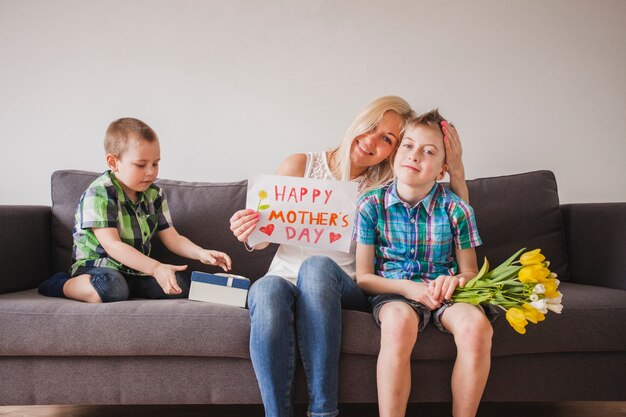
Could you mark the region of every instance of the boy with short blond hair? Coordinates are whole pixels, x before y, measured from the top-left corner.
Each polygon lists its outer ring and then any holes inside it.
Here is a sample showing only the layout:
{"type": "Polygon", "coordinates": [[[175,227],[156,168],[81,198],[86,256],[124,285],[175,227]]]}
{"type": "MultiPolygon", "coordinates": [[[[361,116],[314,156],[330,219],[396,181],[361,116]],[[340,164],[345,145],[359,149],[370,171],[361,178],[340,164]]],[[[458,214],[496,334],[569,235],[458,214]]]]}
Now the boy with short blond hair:
{"type": "Polygon", "coordinates": [[[153,182],[157,179],[160,150],[158,136],[147,124],[135,118],[122,118],[111,123],[107,130],[104,140],[106,159],[109,170],[93,181],[81,196],[75,216],[74,239],[71,274],[59,273],[40,285],[39,290],[42,295],[65,297],[81,301],[96,303],[126,300],[130,297],[149,298],[182,298],[188,296],[189,280],[182,273],[188,266],[164,264],[150,257],[151,239],[156,232],[166,248],[181,256],[198,260],[205,264],[218,266],[227,271],[231,268],[231,260],[225,253],[201,248],[177,232],[173,225],[164,191],[153,182]]]}
{"type": "Polygon", "coordinates": [[[411,354],[419,334],[431,319],[441,331],[453,333],[457,347],[457,357],[452,376],[453,416],[475,416],[489,374],[492,327],[489,320],[495,318],[491,309],[484,310],[468,304],[448,302],[456,287],[462,286],[478,272],[475,247],[481,244],[471,207],[457,196],[436,182],[446,175],[445,152],[442,128],[447,123],[436,109],[411,121],[406,127],[398,149],[392,160],[395,178],[392,184],[365,194],[359,202],[356,226],[356,241],[357,283],[363,290],[372,295],[371,304],[375,320],[381,328],[381,344],[377,368],[379,408],[381,417],[404,416],[411,386],[411,354]],[[453,245],[456,253],[456,262],[452,257],[453,245]]]}

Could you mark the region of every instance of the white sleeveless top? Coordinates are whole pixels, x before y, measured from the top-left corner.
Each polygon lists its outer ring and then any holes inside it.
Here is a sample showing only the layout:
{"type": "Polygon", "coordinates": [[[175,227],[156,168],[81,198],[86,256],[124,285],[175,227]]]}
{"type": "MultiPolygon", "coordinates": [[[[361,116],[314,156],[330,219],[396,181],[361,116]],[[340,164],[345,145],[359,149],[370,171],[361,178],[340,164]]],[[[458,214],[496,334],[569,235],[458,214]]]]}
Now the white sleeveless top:
{"type": "MultiPolygon", "coordinates": [[[[355,262],[355,256],[356,244],[353,240],[349,253],[335,251],[325,250],[286,244],[281,244],[275,255],[266,275],[277,275],[289,280],[296,285],[297,275],[301,265],[304,260],[312,256],[326,256],[332,259],[354,280],[356,275],[355,262]]],[[[332,180],[337,180],[330,170],[325,151],[317,153],[306,153],[307,159],[304,178],[332,180]]],[[[361,181],[360,177],[353,181],[361,181]]],[[[359,184],[359,190],[362,184],[359,184]]]]}

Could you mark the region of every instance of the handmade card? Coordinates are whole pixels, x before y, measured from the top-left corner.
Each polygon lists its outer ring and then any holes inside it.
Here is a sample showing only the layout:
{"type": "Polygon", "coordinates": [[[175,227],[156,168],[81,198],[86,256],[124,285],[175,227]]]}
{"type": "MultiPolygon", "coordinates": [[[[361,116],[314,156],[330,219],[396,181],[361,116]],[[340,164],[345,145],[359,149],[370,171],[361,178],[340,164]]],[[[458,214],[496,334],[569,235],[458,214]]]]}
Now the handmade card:
{"type": "Polygon", "coordinates": [[[248,244],[253,245],[262,242],[284,243],[347,252],[349,251],[353,232],[357,198],[357,184],[353,182],[310,179],[295,177],[268,175],[258,175],[248,180],[248,187],[246,207],[260,212],[260,220],[256,228],[249,237],[248,244]]]}

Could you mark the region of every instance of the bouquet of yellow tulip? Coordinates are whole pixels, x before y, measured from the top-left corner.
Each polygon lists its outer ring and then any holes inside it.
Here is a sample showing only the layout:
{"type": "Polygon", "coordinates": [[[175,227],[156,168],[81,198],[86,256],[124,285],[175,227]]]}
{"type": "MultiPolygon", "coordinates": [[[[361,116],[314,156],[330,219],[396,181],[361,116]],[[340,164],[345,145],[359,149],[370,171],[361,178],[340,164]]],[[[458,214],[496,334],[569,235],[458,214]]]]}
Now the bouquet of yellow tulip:
{"type": "Polygon", "coordinates": [[[528,322],[537,323],[544,320],[549,310],[560,314],[563,307],[561,303],[562,295],[558,290],[559,282],[555,274],[548,269],[549,263],[541,253],[540,248],[522,254],[519,260],[515,260],[526,249],[523,248],[493,270],[489,270],[489,264],[486,258],[484,263],[478,274],[463,287],[458,287],[452,297],[451,301],[473,304],[489,304],[497,306],[506,311],[506,318],[510,325],[520,334],[525,334],[528,322]]]}

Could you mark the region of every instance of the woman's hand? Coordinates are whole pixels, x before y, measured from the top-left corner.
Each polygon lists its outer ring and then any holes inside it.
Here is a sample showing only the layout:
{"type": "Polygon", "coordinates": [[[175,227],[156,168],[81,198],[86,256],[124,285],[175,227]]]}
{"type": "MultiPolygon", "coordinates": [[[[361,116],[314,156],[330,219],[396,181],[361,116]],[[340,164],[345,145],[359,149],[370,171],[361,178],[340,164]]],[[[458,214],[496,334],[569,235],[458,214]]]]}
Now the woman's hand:
{"type": "Polygon", "coordinates": [[[234,213],[230,220],[230,229],[236,238],[241,242],[247,242],[249,236],[254,230],[260,218],[260,214],[252,209],[243,209],[245,210],[240,210],[234,213]]]}
{"type": "Polygon", "coordinates": [[[446,155],[446,163],[450,177],[454,176],[465,179],[464,167],[462,159],[462,148],[460,138],[456,129],[453,125],[445,121],[441,123],[444,136],[444,143],[446,155]]]}

